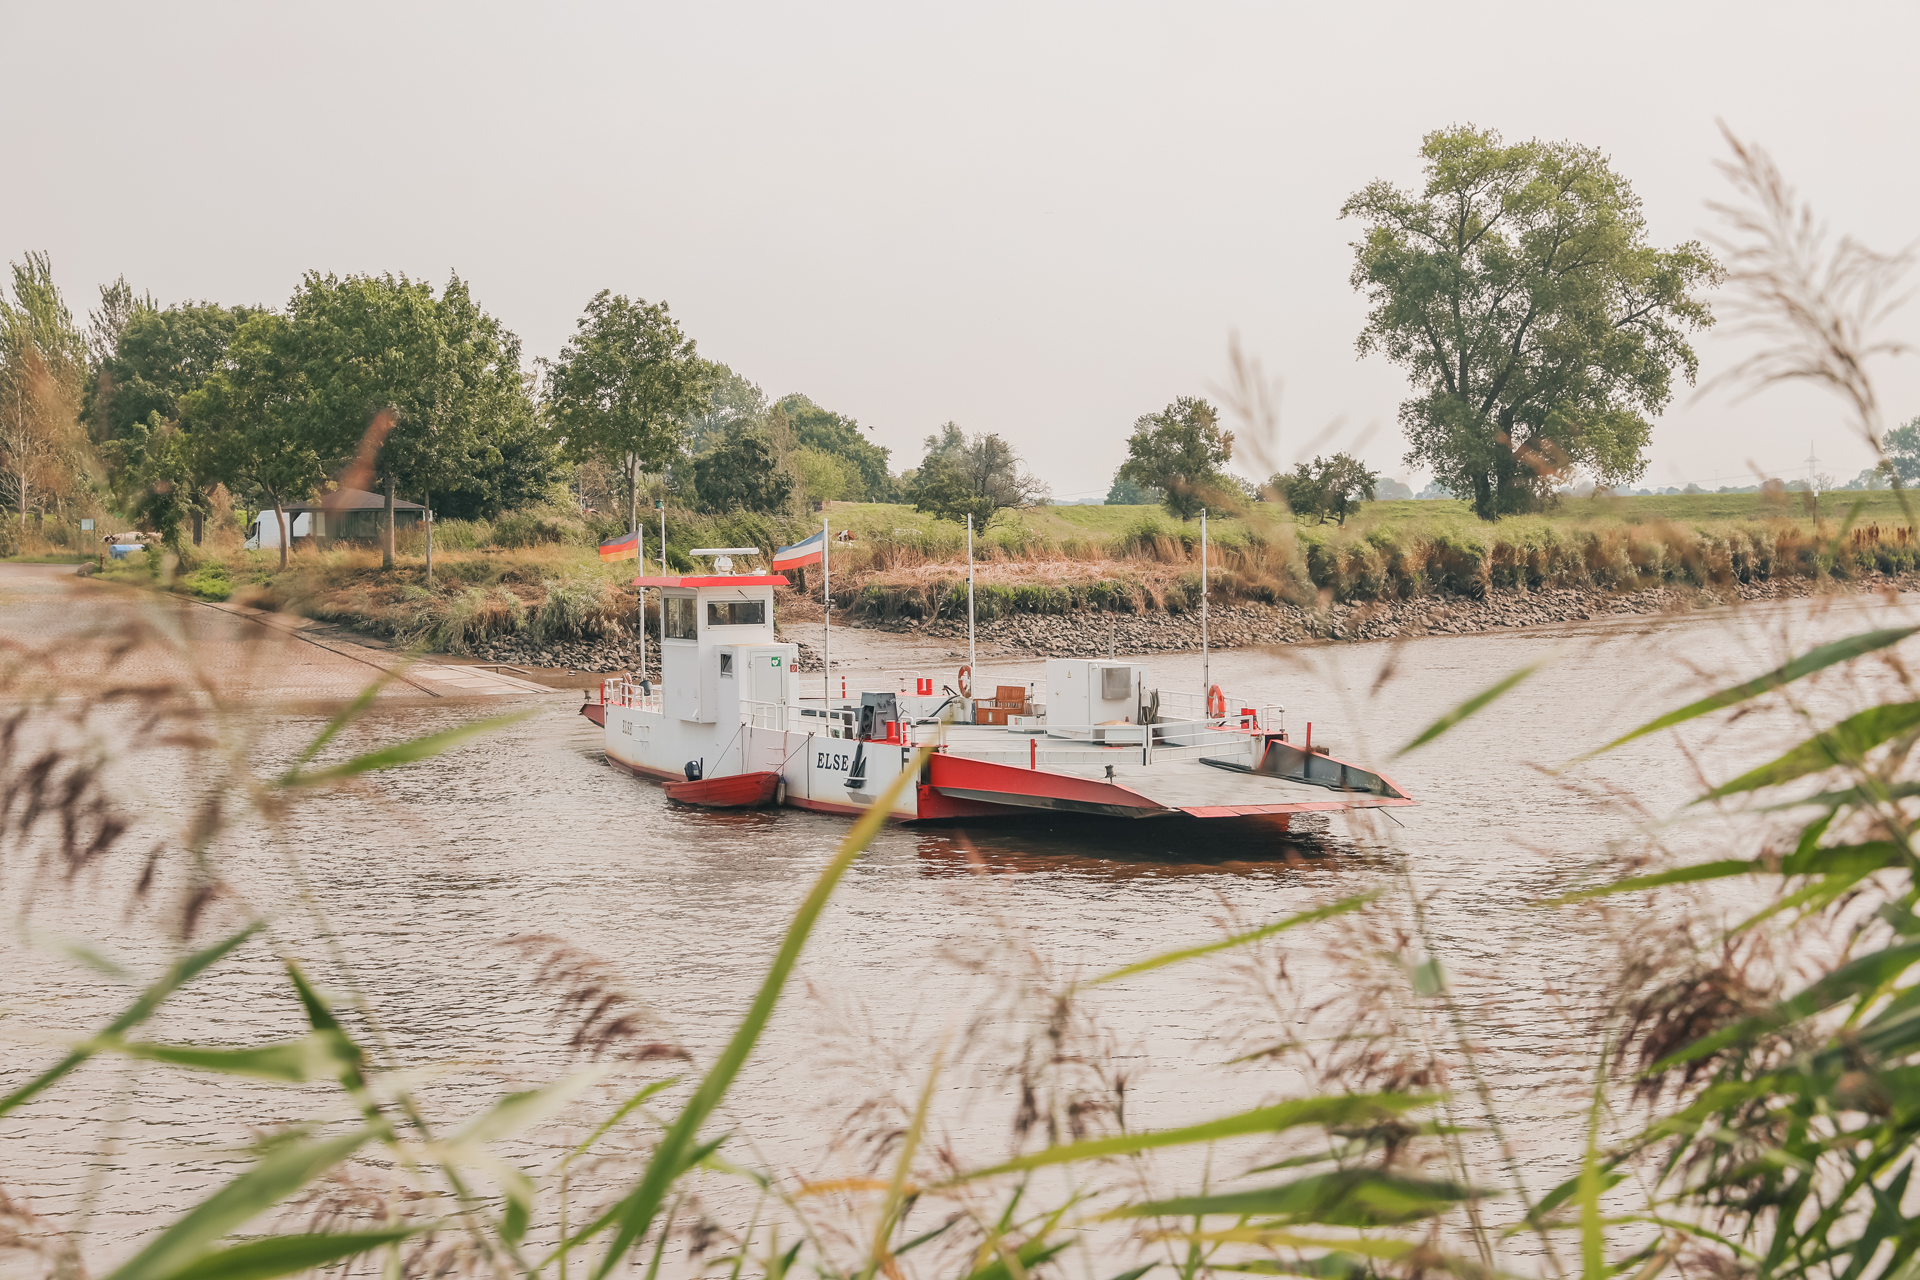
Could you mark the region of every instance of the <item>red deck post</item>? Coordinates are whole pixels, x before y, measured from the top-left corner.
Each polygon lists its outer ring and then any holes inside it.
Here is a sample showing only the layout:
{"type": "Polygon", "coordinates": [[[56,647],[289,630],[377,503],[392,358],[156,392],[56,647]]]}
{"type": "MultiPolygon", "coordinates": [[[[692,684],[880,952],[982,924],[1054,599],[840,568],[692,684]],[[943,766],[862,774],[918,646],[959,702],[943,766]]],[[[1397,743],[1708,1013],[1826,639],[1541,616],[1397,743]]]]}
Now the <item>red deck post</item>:
{"type": "Polygon", "coordinates": [[[1037,771],[1037,738],[1030,738],[1030,769],[1037,771]]]}

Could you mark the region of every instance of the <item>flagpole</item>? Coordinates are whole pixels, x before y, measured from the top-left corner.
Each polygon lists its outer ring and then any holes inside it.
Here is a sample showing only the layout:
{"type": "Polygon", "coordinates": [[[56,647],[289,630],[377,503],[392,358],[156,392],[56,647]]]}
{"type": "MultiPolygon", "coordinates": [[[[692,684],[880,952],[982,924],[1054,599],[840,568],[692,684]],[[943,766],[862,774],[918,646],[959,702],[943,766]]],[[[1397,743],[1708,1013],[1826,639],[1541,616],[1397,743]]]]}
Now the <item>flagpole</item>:
{"type": "Polygon", "coordinates": [[[827,517],[823,514],[822,539],[823,635],[823,712],[831,707],[830,674],[830,542],[827,517]]]}
{"type": "MultiPolygon", "coordinates": [[[[662,563],[662,577],[666,577],[667,563],[666,519],[664,508],[664,498],[657,500],[660,520],[660,532],[659,557],[662,563]]],[[[661,593],[659,609],[663,643],[663,659],[662,682],[664,685],[664,642],[667,632],[666,604],[667,598],[664,588],[661,593]]]]}
{"type": "MultiPolygon", "coordinates": [[[[645,587],[637,586],[637,604],[636,621],[639,638],[639,680],[645,680],[647,671],[646,652],[644,597],[645,587]]],[[[636,512],[634,526],[638,571],[641,578],[645,578],[644,563],[644,537],[638,525],[636,512]]]]}
{"type": "Polygon", "coordinates": [[[1207,511],[1202,507],[1201,514],[1202,572],[1202,608],[1203,700],[1211,691],[1210,671],[1210,657],[1208,641],[1209,603],[1208,578],[1208,542],[1207,511]]]}
{"type": "Polygon", "coordinates": [[[974,591],[973,516],[969,513],[967,521],[968,589],[968,624],[969,646],[968,653],[969,697],[978,686],[978,675],[975,669],[975,616],[974,591]]]}

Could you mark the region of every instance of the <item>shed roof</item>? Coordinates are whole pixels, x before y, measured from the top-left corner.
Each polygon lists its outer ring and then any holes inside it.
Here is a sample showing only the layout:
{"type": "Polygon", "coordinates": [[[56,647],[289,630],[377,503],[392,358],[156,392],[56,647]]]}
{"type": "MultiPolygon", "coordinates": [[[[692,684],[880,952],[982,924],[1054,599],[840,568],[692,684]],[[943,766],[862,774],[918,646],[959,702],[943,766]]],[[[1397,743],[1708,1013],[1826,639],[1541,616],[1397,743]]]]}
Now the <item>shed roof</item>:
{"type": "MultiPolygon", "coordinates": [[[[383,495],[359,489],[345,488],[322,495],[317,501],[287,504],[283,509],[289,512],[340,511],[384,509],[385,499],[383,495]]],[[[424,511],[422,504],[406,501],[395,497],[394,510],[424,511]]]]}

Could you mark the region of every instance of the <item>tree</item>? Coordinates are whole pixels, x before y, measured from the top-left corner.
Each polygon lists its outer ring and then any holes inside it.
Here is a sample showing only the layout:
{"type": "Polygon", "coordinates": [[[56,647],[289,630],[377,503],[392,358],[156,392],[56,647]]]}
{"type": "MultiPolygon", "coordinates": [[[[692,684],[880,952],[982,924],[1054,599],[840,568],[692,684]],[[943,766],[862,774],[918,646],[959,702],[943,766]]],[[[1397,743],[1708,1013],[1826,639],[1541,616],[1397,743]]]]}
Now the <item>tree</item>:
{"type": "Polygon", "coordinates": [[[763,429],[738,429],[722,437],[713,447],[694,460],[695,484],[702,509],[713,512],[740,510],[767,512],[785,507],[791,494],[792,478],[778,468],[772,446],[763,429]]]}
{"type": "Polygon", "coordinates": [[[1137,484],[1125,477],[1117,470],[1105,500],[1105,505],[1157,505],[1164,501],[1164,494],[1158,489],[1137,484]]]}
{"type": "Polygon", "coordinates": [[[852,499],[864,493],[864,478],[853,464],[836,455],[811,448],[797,448],[789,455],[789,469],[809,502],[839,501],[852,499]]]}
{"type": "Polygon", "coordinates": [[[29,253],[24,262],[12,264],[12,297],[0,293],[0,477],[12,491],[10,504],[24,521],[35,500],[60,499],[72,492],[93,461],[79,419],[87,348],[53,279],[48,254],[29,253]]]}
{"type": "Polygon", "coordinates": [[[99,412],[112,402],[112,383],[102,376],[106,365],[114,358],[122,338],[133,319],[143,311],[157,309],[157,303],[150,293],[137,298],[122,274],[113,284],[99,286],[100,307],[90,313],[86,339],[92,376],[88,381],[82,417],[92,428],[96,439],[100,439],[99,412]]]}
{"type": "Polygon", "coordinates": [[[310,495],[326,476],[322,447],[330,454],[335,442],[322,443],[312,429],[307,406],[308,382],[291,321],[270,312],[250,316],[234,333],[221,366],[181,400],[180,412],[199,472],[232,488],[264,497],[272,506],[279,532],[280,568],[286,568],[289,542],[285,503],[310,495]]]}
{"type": "Polygon", "coordinates": [[[227,347],[238,327],[260,310],[248,307],[227,307],[205,302],[180,304],[162,309],[137,305],[123,322],[104,320],[97,311],[90,343],[103,343],[114,322],[120,325],[113,347],[97,360],[87,419],[97,439],[111,440],[124,436],[134,424],[145,424],[156,411],[166,420],[178,419],[180,399],[200,386],[225,360],[227,347]]]}
{"type": "Polygon", "coordinates": [[[204,515],[208,506],[202,491],[200,462],[191,439],[176,423],[153,411],[147,422],[135,424],[117,439],[102,446],[112,459],[120,498],[125,510],[143,527],[158,532],[164,544],[177,552],[181,549],[183,528],[187,521],[204,515]]]}
{"type": "Polygon", "coordinates": [[[1651,422],[1670,400],[1676,371],[1692,383],[1699,363],[1685,336],[1713,322],[1700,292],[1720,281],[1722,269],[1698,241],[1662,251],[1649,245],[1638,198],[1598,151],[1565,143],[1503,144],[1497,133],[1459,125],[1424,138],[1425,182],[1417,193],[1377,180],[1346,201],[1340,212],[1365,224],[1350,280],[1371,305],[1357,348],[1362,356],[1379,352],[1409,371],[1417,393],[1400,407],[1409,442],[1408,465],[1432,467],[1440,484],[1471,499],[1483,520],[1536,506],[1573,472],[1585,471],[1609,485],[1641,476],[1651,422]]]}
{"type": "Polygon", "coordinates": [[[917,509],[934,514],[938,518],[963,522],[971,515],[976,529],[984,527],[996,509],[990,499],[976,490],[963,470],[953,459],[935,456],[916,471],[910,495],[917,509]]]}
{"type": "Polygon", "coordinates": [[[478,307],[464,282],[454,276],[437,299],[430,285],[393,275],[336,277],[309,272],[288,306],[287,349],[300,368],[305,398],[300,408],[305,437],[320,457],[344,458],[357,452],[378,477],[387,500],[384,519],[383,564],[393,565],[392,501],[397,487],[430,504],[433,492],[459,484],[501,461],[495,439],[531,429],[533,410],[521,369],[519,340],[478,307]]]}
{"type": "Polygon", "coordinates": [[[686,448],[696,455],[705,452],[735,430],[749,430],[764,425],[770,409],[766,395],[758,386],[720,362],[702,361],[707,397],[706,405],[688,417],[686,448]]]}
{"type": "Polygon", "coordinates": [[[1224,497],[1233,502],[1231,485],[1223,471],[1232,454],[1233,433],[1219,429],[1217,411],[1204,399],[1183,396],[1159,412],[1138,417],[1128,443],[1129,455],[1115,476],[1140,487],[1160,490],[1167,510],[1181,519],[1189,519],[1205,506],[1224,497]]]}
{"type": "Polygon", "coordinates": [[[844,460],[859,472],[862,491],[855,496],[870,502],[892,501],[898,494],[889,468],[890,451],[866,439],[857,421],[821,407],[802,394],[795,393],[783,397],[775,406],[788,423],[796,445],[829,454],[844,460]]]}
{"type": "Polygon", "coordinates": [[[689,419],[706,411],[710,404],[710,364],[697,358],[695,342],[682,333],[665,303],[651,304],[602,291],[590,301],[571,338],[548,371],[546,403],[555,428],[576,461],[597,458],[621,470],[627,489],[631,531],[638,528],[638,492],[642,472],[663,470],[680,452],[689,419]]]}
{"type": "Polygon", "coordinates": [[[1374,500],[1379,477],[1359,461],[1343,452],[1329,458],[1317,457],[1310,463],[1299,463],[1292,474],[1276,474],[1269,482],[1269,487],[1282,496],[1295,514],[1317,516],[1316,523],[1324,523],[1329,516],[1336,517],[1343,527],[1347,516],[1360,502],[1374,500]]]}
{"type": "Polygon", "coordinates": [[[1047,487],[1023,469],[1018,455],[999,435],[990,433],[966,434],[952,421],[924,440],[925,457],[913,480],[912,497],[917,508],[947,519],[962,520],[971,513],[977,526],[983,527],[995,512],[1004,508],[1033,506],[1047,499],[1047,487]]]}
{"type": "Polygon", "coordinates": [[[1915,417],[1903,425],[1885,432],[1881,442],[1885,466],[1898,477],[1903,487],[1920,484],[1920,417],[1915,417]]]}

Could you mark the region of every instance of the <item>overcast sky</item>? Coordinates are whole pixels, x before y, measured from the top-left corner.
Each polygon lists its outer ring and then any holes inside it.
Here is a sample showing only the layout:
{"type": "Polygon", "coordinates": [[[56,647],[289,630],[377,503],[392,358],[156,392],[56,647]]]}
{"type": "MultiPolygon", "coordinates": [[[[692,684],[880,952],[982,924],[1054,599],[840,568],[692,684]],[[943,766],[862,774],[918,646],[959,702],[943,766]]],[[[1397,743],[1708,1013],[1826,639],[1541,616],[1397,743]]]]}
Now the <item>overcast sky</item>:
{"type": "MultiPolygon", "coordinates": [[[[1224,382],[1231,333],[1284,382],[1282,459],[1335,441],[1414,483],[1394,417],[1407,385],[1396,367],[1353,352],[1364,309],[1347,284],[1355,227],[1336,218],[1342,199],[1374,177],[1413,183],[1421,134],[1455,122],[1600,147],[1641,195],[1653,239],[1662,246],[1712,233],[1720,120],[1762,145],[1835,226],[1889,249],[1920,236],[1920,4],[1631,4],[674,4],[54,4],[1,0],[0,253],[47,249],[76,313],[118,274],[162,299],[283,305],[304,270],[461,275],[535,356],[555,354],[597,289],[668,302],[704,355],[727,362],[774,397],[796,390],[871,427],[899,468],[917,463],[920,439],[946,420],[1008,436],[1061,499],[1104,494],[1134,417],[1224,382]]],[[[1812,393],[1777,393],[1746,403],[1680,396],[1656,426],[1647,483],[1747,484],[1746,464],[1804,476],[1809,446],[1844,481],[1869,461],[1832,402],[1812,393]]],[[[1920,414],[1920,372],[1910,360],[1880,382],[1895,421],[1920,414]]],[[[1699,345],[1709,374],[1738,354],[1737,340],[1707,335],[1699,345]]],[[[1920,307],[1907,308],[1896,328],[1920,338],[1920,307]]]]}

